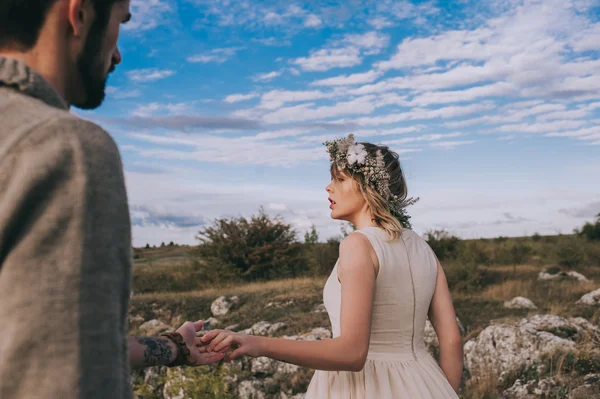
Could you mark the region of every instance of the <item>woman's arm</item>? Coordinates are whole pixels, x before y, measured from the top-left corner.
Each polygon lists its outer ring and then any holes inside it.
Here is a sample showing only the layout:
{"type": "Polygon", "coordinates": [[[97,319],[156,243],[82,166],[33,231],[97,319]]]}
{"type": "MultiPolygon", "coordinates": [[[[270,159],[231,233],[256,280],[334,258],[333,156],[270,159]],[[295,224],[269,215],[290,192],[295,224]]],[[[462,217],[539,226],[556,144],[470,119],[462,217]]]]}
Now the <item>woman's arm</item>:
{"type": "Polygon", "coordinates": [[[360,371],[364,367],[369,347],[373,298],[375,288],[376,270],[374,251],[368,239],[360,233],[353,233],[344,239],[340,246],[340,256],[338,265],[342,291],[341,320],[341,337],[323,341],[311,342],[251,336],[220,331],[210,332],[202,338],[202,342],[210,342],[208,350],[217,352],[224,351],[227,347],[238,346],[225,360],[230,360],[240,355],[263,356],[313,369],[339,371],[360,371]]]}
{"type": "Polygon", "coordinates": [[[462,340],[456,317],[445,274],[441,266],[438,261],[437,283],[430,307],[429,312],[429,317],[433,327],[438,336],[440,347],[440,366],[454,390],[458,392],[460,388],[463,369],[463,349],[462,340]]]}

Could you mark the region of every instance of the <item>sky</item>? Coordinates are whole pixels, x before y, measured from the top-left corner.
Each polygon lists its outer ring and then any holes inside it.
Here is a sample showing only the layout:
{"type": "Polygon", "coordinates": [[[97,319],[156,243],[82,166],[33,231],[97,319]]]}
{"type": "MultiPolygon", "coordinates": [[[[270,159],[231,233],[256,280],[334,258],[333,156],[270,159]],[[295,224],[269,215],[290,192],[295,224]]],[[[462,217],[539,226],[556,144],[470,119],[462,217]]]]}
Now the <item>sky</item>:
{"type": "Polygon", "coordinates": [[[600,212],[600,1],[583,0],[495,0],[481,1],[303,0],[132,0],[132,21],[124,26],[118,43],[124,60],[109,78],[106,102],[96,111],[75,111],[103,126],[117,142],[122,155],[132,219],[134,247],[162,243],[197,244],[196,234],[217,218],[250,217],[263,207],[268,214],[281,217],[294,226],[300,239],[314,224],[322,241],[340,234],[341,222],[331,219],[325,186],[329,183],[329,159],[322,142],[354,133],[356,140],[384,144],[399,153],[410,195],[421,199],[408,209],[416,233],[442,229],[463,238],[570,233],[600,212]]]}

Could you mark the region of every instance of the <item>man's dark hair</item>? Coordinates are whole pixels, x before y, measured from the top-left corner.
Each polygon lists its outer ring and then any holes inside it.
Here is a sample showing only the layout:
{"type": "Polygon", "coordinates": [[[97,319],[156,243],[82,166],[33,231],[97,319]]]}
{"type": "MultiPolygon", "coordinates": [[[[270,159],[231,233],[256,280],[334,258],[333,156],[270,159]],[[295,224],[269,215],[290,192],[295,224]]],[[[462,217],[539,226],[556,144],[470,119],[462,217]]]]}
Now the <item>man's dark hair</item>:
{"type": "MultiPolygon", "coordinates": [[[[27,51],[34,47],[36,43],[49,11],[57,0],[0,0],[0,49],[6,49],[22,51],[27,51]]],[[[101,25],[106,25],[110,16],[110,11],[115,3],[121,0],[92,0],[97,13],[97,19],[101,25]]]]}

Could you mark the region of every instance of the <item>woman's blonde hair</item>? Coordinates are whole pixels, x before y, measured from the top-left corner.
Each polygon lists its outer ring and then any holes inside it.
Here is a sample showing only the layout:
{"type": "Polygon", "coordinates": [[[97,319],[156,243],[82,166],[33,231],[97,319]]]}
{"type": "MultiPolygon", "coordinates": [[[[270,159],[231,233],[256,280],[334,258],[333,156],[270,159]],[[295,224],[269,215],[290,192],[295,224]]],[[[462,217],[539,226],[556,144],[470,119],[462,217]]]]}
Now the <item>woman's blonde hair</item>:
{"type": "MultiPolygon", "coordinates": [[[[373,185],[367,183],[365,177],[362,173],[353,171],[347,168],[340,168],[334,162],[330,169],[332,178],[338,180],[343,176],[348,176],[357,184],[368,206],[372,216],[372,222],[385,231],[391,240],[399,238],[404,228],[399,219],[399,215],[395,215],[391,209],[390,204],[376,189],[373,185]]],[[[408,193],[405,177],[400,165],[398,154],[391,150],[386,146],[361,142],[370,156],[375,156],[379,150],[383,156],[385,167],[390,176],[389,183],[389,188],[392,194],[398,196],[400,203],[406,203],[408,193]]]]}

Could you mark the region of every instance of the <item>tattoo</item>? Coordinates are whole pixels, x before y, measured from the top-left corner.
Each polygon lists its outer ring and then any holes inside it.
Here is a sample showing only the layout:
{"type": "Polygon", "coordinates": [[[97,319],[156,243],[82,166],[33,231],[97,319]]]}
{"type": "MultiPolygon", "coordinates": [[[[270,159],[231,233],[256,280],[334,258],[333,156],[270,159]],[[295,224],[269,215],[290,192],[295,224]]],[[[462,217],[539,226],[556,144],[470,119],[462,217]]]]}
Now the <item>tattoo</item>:
{"type": "Polygon", "coordinates": [[[136,341],[140,344],[145,346],[144,355],[144,362],[145,366],[149,367],[168,364],[172,356],[172,351],[167,340],[159,338],[145,337],[136,337],[136,341]]]}

